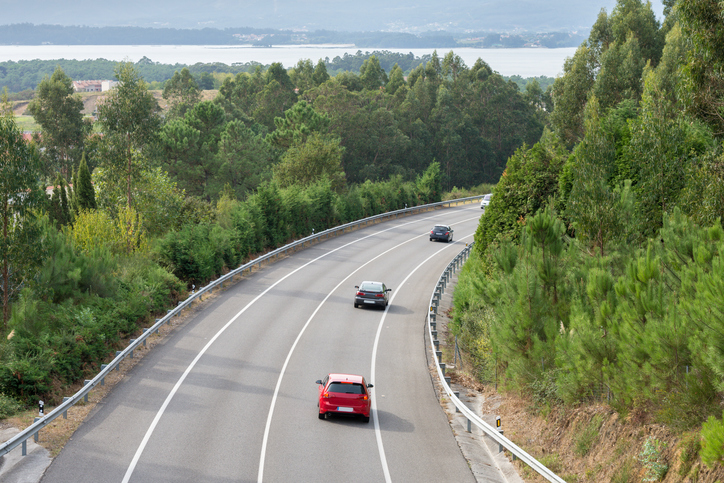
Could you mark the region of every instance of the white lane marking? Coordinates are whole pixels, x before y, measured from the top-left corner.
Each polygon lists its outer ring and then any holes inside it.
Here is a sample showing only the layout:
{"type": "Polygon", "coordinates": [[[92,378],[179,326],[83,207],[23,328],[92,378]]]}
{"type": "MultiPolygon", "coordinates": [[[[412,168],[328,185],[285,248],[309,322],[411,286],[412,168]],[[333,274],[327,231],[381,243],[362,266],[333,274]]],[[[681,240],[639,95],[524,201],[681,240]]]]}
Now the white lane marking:
{"type": "MultiPolygon", "coordinates": [[[[391,478],[386,460],[384,448],[382,440],[376,401],[376,391],[372,391],[371,403],[376,437],[377,443],[386,483],[391,483],[391,478]]],[[[381,318],[377,331],[373,347],[371,363],[371,376],[370,380],[376,383],[376,360],[379,341],[382,329],[390,306],[387,306],[381,318]]],[[[390,299],[390,305],[404,285],[415,272],[431,259],[449,247],[451,245],[447,245],[431,255],[414,268],[406,277],[395,291],[390,299]]],[[[464,239],[474,235],[467,235],[464,239]]]]}
{"type": "MultiPolygon", "coordinates": [[[[270,286],[251,301],[233,317],[218,331],[196,356],[176,383],[160,408],[146,433],[133,458],[123,478],[122,483],[128,483],[149,440],[169,404],[184,381],[196,364],[219,336],[250,307],[263,296],[283,281],[302,269],[335,252],[366,239],[376,236],[382,233],[422,221],[433,219],[441,215],[437,215],[411,221],[382,230],[360,238],[332,250],[302,265],[288,274],[284,276],[270,286]]],[[[262,450],[264,452],[265,445],[262,450]]]]}
{"type": "Polygon", "coordinates": [[[263,477],[266,450],[271,423],[276,402],[283,377],[294,350],[306,329],[323,305],[340,286],[348,280],[351,276],[370,263],[391,251],[416,239],[427,236],[427,233],[414,237],[389,249],[373,258],[357,268],[335,286],[325,297],[316,308],[300,331],[289,351],[279,375],[272,399],[267,419],[262,445],[262,449],[260,459],[257,483],[262,483],[263,477]]]}
{"type": "MultiPolygon", "coordinates": [[[[272,399],[269,412],[267,419],[263,438],[257,482],[262,483],[264,470],[266,449],[267,447],[271,423],[276,402],[280,388],[287,366],[296,347],[304,332],[323,305],[339,287],[353,275],[365,266],[380,257],[418,238],[428,236],[428,231],[423,234],[414,237],[391,248],[371,259],[357,268],[335,286],[320,303],[311,315],[299,333],[289,351],[279,375],[272,399]]],[[[375,423],[376,437],[382,465],[386,480],[389,482],[389,472],[379,430],[379,424],[375,416],[375,423]]],[[[379,328],[373,351],[373,360],[374,362],[376,352],[377,342],[379,338],[379,328]]],[[[480,217],[474,217],[465,220],[461,220],[461,222],[469,221],[480,217]]],[[[383,315],[383,321],[389,307],[387,306],[383,315]]],[[[395,296],[397,289],[396,290],[390,300],[390,304],[395,296]]],[[[374,403],[374,391],[373,393],[373,405],[374,403]]],[[[443,250],[441,248],[436,254],[443,250]]],[[[412,273],[420,267],[418,266],[412,273]]],[[[447,244],[446,248],[451,245],[447,244]]],[[[408,276],[405,281],[410,277],[408,276]]]]}
{"type": "Polygon", "coordinates": [[[280,279],[258,295],[225,324],[211,339],[196,356],[176,383],[160,408],[146,433],[133,458],[123,478],[122,483],[128,483],[143,452],[151,436],[169,404],[184,381],[196,364],[218,337],[251,306],[263,296],[287,278],[306,267],[319,260],[335,252],[358,242],[391,230],[432,218],[433,217],[427,217],[422,220],[412,221],[370,234],[355,240],[330,251],[310,261],[294,270],[280,279]]]}

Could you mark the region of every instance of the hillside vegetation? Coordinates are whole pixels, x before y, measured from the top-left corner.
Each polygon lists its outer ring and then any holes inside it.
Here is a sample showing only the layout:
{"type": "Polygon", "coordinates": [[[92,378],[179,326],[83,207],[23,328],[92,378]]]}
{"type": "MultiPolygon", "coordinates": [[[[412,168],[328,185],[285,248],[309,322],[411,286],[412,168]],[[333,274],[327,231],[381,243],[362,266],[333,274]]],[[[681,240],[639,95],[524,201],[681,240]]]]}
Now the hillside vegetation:
{"type": "Polygon", "coordinates": [[[489,190],[489,182],[499,175],[508,156],[524,142],[536,140],[543,128],[545,113],[537,107],[544,95],[540,88],[521,92],[515,83],[505,81],[481,61],[469,68],[452,51],[441,59],[435,54],[404,77],[399,65],[386,72],[375,55],[364,58],[358,73],[346,71],[331,77],[324,63],[302,62],[288,71],[279,64],[224,75],[218,90],[200,89],[209,77],[182,67],[156,90],[149,90],[137,64],[119,63],[114,68],[119,85],[106,93],[73,93],[72,80],[60,66],[41,80],[29,101],[13,101],[39,128],[29,143],[23,137],[8,99],[4,100],[0,122],[0,150],[3,164],[1,222],[9,229],[0,236],[0,292],[3,310],[0,349],[0,417],[41,400],[56,404],[68,387],[92,375],[142,326],[187,296],[189,289],[201,286],[263,252],[320,230],[375,214],[489,190]]]}
{"type": "Polygon", "coordinates": [[[660,26],[647,4],[633,0],[620,0],[610,15],[602,11],[587,40],[565,64],[565,73],[553,83],[551,123],[536,143],[520,148],[509,159],[475,235],[475,256],[466,265],[455,293],[455,333],[474,359],[476,376],[487,383],[496,379],[509,394],[523,394],[536,415],[549,420],[544,440],[559,447],[537,447],[537,451],[558,452],[557,468],[581,481],[716,481],[722,478],[724,427],[724,231],[720,222],[724,211],[724,172],[721,70],[724,64],[722,5],[705,1],[667,2],[667,20],[660,26]],[[617,441],[606,425],[638,435],[622,439],[619,451],[581,465],[580,459],[617,441]],[[563,456],[579,443],[577,458],[563,456]],[[582,407],[598,407],[602,409],[579,412],[582,407]]]}

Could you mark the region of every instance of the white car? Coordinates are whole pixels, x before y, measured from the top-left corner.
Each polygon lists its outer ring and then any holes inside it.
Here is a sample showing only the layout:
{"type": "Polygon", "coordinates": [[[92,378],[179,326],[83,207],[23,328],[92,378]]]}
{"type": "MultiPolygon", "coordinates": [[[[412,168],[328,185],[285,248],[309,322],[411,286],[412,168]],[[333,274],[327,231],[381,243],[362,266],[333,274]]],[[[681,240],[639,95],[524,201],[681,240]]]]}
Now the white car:
{"type": "Polygon", "coordinates": [[[485,210],[486,208],[490,203],[492,196],[492,194],[486,194],[481,201],[481,209],[485,210]]]}

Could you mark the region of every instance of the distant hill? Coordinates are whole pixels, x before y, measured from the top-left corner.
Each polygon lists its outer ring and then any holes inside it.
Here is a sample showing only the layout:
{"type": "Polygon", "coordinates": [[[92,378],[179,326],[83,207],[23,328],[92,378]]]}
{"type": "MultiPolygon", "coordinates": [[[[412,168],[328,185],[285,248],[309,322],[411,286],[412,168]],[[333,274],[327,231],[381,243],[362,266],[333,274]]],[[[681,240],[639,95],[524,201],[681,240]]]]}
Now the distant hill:
{"type": "Polygon", "coordinates": [[[517,34],[482,32],[460,32],[455,34],[443,31],[429,32],[418,34],[398,32],[352,32],[320,30],[311,32],[300,32],[289,30],[242,28],[219,29],[215,28],[191,29],[136,27],[100,27],[18,24],[0,25],[0,45],[41,45],[45,44],[64,45],[229,45],[250,44],[259,46],[276,45],[348,44],[363,48],[453,48],[464,47],[493,48],[545,47],[549,48],[576,47],[586,38],[579,34],[557,32],[549,33],[534,33],[528,32],[517,34]]]}
{"type": "MultiPolygon", "coordinates": [[[[26,0],[22,2],[4,2],[2,21],[6,24],[23,23],[94,26],[118,26],[192,28],[210,27],[217,28],[245,27],[283,29],[350,31],[387,31],[416,33],[435,30],[458,31],[472,30],[504,32],[523,31],[551,32],[556,31],[574,31],[590,28],[603,7],[610,13],[616,4],[616,0],[399,0],[368,0],[364,2],[353,2],[349,0],[216,0],[208,2],[185,0],[159,0],[151,2],[143,0],[126,0],[122,2],[99,2],[95,0],[75,0],[71,2],[59,2],[55,0],[26,0]]],[[[654,9],[660,16],[662,9],[661,0],[653,0],[654,9]]]]}

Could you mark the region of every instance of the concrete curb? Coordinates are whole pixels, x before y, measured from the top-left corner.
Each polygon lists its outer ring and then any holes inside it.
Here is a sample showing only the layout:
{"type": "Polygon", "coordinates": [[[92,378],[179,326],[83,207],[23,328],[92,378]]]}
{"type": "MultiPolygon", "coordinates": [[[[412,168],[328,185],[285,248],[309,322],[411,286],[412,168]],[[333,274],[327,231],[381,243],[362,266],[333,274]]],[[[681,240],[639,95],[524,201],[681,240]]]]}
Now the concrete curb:
{"type": "MultiPolygon", "coordinates": [[[[31,437],[27,442],[27,456],[22,456],[22,450],[18,449],[0,457],[0,480],[4,483],[37,483],[40,479],[52,461],[50,454],[46,449],[35,443],[31,437]]],[[[16,428],[11,428],[0,431],[0,439],[6,441],[21,432],[16,428]]]]}

